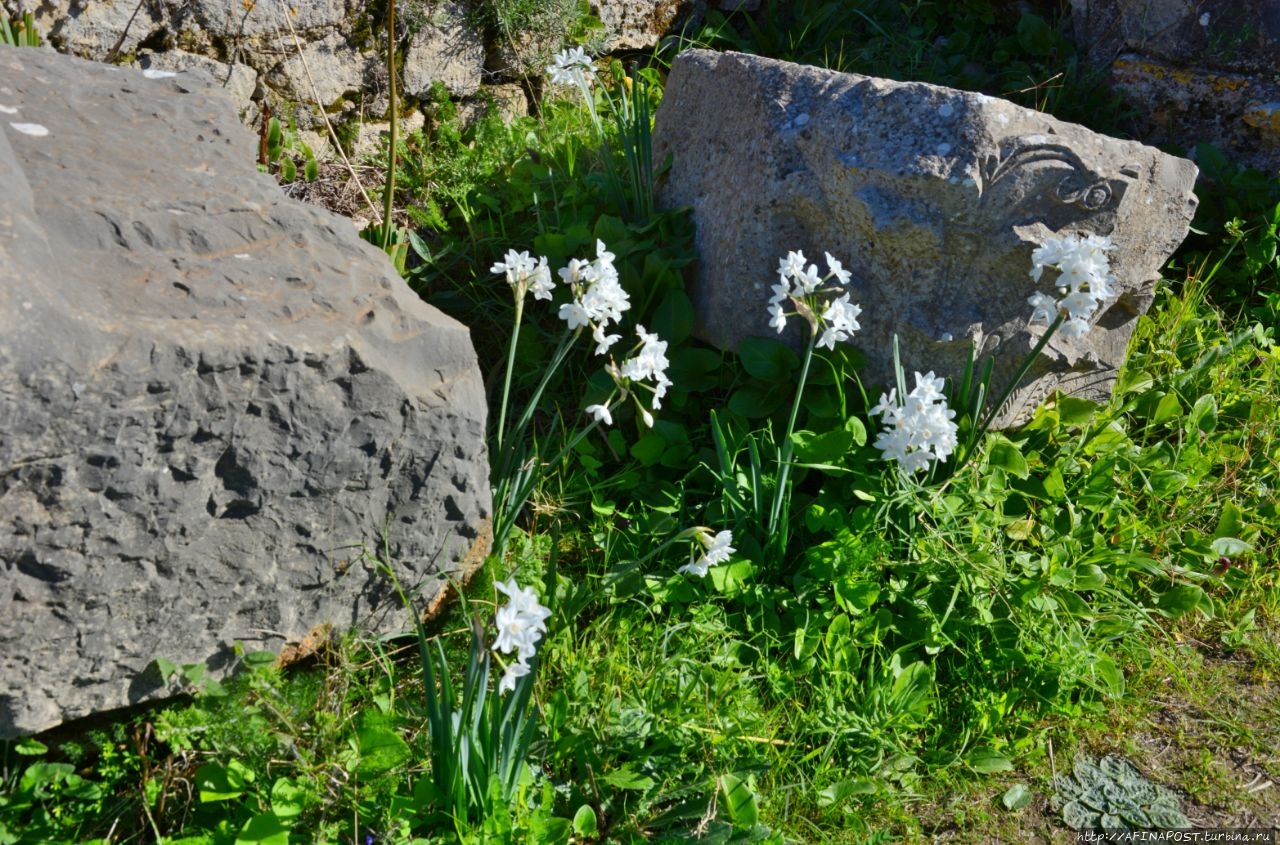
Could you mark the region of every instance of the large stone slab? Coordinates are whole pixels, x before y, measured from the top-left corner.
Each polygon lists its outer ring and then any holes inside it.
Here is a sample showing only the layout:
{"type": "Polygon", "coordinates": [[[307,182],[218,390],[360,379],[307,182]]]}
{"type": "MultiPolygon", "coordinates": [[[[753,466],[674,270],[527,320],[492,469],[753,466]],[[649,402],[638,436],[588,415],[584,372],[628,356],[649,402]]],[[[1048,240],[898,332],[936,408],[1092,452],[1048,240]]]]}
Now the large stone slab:
{"type": "Polygon", "coordinates": [[[165,692],[146,667],[156,658],[205,664],[217,674],[231,668],[233,647],[277,649],[323,623],[387,633],[409,624],[385,580],[360,555],[388,544],[400,580],[427,602],[442,596],[442,576],[464,579],[487,550],[489,505],[483,386],[466,328],[421,302],[344,218],[285,198],[271,178],[255,171],[257,139],[239,124],[229,98],[190,73],[162,79],[34,49],[0,49],[0,328],[0,738],[33,732],[88,713],[138,702],[165,692]]]}
{"type": "Polygon", "coordinates": [[[983,360],[995,356],[998,390],[1032,346],[1027,299],[1038,286],[1029,276],[1032,250],[1047,238],[1072,233],[1109,235],[1116,246],[1111,258],[1119,292],[1082,341],[1055,337],[996,423],[1004,427],[1021,421],[1054,389],[1101,400],[1108,395],[1136,321],[1148,308],[1161,267],[1186,234],[1195,206],[1193,164],[1136,143],[1112,139],[998,99],[941,87],[843,74],[740,54],[690,50],[676,57],[655,123],[654,161],[674,160],[657,193],[663,206],[692,206],[700,261],[692,291],[699,337],[732,350],[747,336],[773,336],[766,308],[779,259],[797,248],[813,259],[829,251],[852,272],[852,300],[862,305],[862,329],[853,342],[868,355],[866,382],[892,384],[892,336],[899,336],[904,367],[958,378],[974,341],[983,360]]]}

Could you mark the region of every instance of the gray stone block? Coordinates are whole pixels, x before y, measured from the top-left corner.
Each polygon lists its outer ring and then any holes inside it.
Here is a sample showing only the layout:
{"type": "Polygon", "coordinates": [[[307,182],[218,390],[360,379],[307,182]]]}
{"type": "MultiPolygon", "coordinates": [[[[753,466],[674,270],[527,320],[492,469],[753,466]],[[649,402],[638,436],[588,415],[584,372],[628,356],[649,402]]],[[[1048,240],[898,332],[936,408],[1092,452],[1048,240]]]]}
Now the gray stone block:
{"type": "Polygon", "coordinates": [[[1161,268],[1186,234],[1195,207],[1194,164],[1133,142],[1117,140],[992,97],[919,83],[904,83],[840,73],[739,54],[690,50],[677,56],[655,121],[654,158],[674,160],[657,193],[663,207],[692,206],[700,261],[692,291],[699,337],[732,350],[747,336],[775,336],[766,309],[779,259],[797,248],[813,259],[829,251],[852,272],[852,300],[862,306],[861,331],[852,342],[868,356],[867,383],[892,384],[892,338],[899,336],[904,367],[958,378],[974,342],[982,360],[996,356],[995,392],[1002,388],[1035,341],[1027,328],[1031,292],[1041,288],[1029,276],[1032,249],[1050,237],[1078,233],[1111,236],[1118,296],[1096,317],[1089,335],[1078,341],[1055,336],[996,423],[1004,427],[1021,421],[1054,389],[1099,400],[1107,398],[1137,318],[1148,309],[1161,268]]]}
{"type": "Polygon", "coordinates": [[[445,575],[462,581],[487,553],[489,504],[483,387],[467,329],[413,296],[380,252],[359,239],[348,219],[287,199],[270,177],[255,171],[257,140],[238,121],[226,95],[187,73],[153,80],[136,70],[93,64],[46,51],[0,47],[0,104],[15,112],[0,116],[0,295],[0,738],[38,731],[66,720],[168,693],[146,669],[156,657],[228,671],[234,644],[275,650],[324,623],[376,632],[403,631],[410,622],[383,578],[360,555],[387,542],[400,580],[426,603],[441,598],[445,575]],[[13,124],[39,124],[46,134],[19,131],[13,124]]]}

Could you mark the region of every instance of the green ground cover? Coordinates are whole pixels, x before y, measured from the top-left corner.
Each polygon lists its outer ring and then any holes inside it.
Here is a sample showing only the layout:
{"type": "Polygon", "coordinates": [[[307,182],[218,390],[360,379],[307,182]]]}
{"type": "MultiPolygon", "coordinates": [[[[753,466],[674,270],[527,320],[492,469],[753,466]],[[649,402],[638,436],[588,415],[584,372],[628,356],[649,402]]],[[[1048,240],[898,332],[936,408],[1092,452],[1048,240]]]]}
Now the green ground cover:
{"type": "MultiPolygon", "coordinates": [[[[1018,431],[985,433],[977,391],[946,385],[958,441],[948,459],[908,475],[874,447],[884,415],[870,413],[883,387],[859,383],[857,339],[799,353],[765,339],[729,356],[694,342],[683,274],[695,257],[687,212],[655,210],[646,143],[672,50],[693,44],[986,91],[1116,134],[1125,120],[1117,102],[1080,68],[1058,18],[983,0],[949,4],[793,0],[750,15],[719,16],[635,63],[596,64],[583,89],[542,81],[538,116],[459,127],[444,102],[429,128],[400,142],[399,211],[415,228],[405,276],[416,292],[470,325],[492,395],[496,554],[453,610],[404,639],[372,640],[338,632],[288,669],[272,654],[243,654],[240,675],[224,685],[205,680],[198,667],[162,666],[190,695],[146,712],[5,745],[0,762],[0,842],[332,843],[705,841],[710,842],[1073,841],[1071,822],[1280,826],[1280,581],[1276,571],[1280,354],[1273,339],[1280,299],[1280,180],[1238,168],[1204,146],[1196,231],[1170,263],[1109,404],[1056,398],[1018,431]],[[614,326],[613,373],[585,330],[569,331],[558,310],[570,300],[554,273],[574,259],[612,265],[630,306],[614,326]],[[548,257],[554,300],[535,299],[537,271],[507,275],[512,250],[548,257]],[[490,648],[503,630],[516,639],[542,628],[505,651],[490,648]],[[671,381],[656,408],[654,363],[671,381]],[[633,330],[639,324],[667,344],[660,352],[633,330]],[[537,597],[521,606],[509,578],[537,597]]],[[[390,573],[376,548],[359,563],[390,573]]]]}

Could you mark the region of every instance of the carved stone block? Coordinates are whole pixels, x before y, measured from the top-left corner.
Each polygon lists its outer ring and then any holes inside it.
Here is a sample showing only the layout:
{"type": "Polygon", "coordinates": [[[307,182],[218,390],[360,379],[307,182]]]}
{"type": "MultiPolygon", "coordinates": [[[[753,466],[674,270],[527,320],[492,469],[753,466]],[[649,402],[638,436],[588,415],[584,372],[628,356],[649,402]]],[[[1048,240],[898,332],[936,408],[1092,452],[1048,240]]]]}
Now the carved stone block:
{"type": "MultiPolygon", "coordinates": [[[[842,74],[747,55],[690,50],[677,57],[655,122],[654,160],[673,159],[657,194],[664,207],[692,206],[701,261],[691,290],[700,338],[732,350],[747,336],[775,336],[765,311],[779,258],[799,248],[812,260],[829,251],[852,272],[852,299],[863,307],[860,332],[853,341],[869,358],[864,382],[892,384],[892,341],[898,336],[904,368],[960,377],[973,343],[981,361],[995,356],[994,396],[1034,344],[1027,297],[1049,285],[1031,280],[1031,252],[1046,239],[1073,233],[1110,235],[1117,296],[1095,315],[1090,333],[1077,341],[1055,336],[997,421],[998,427],[1018,424],[1053,390],[1101,400],[1108,396],[1136,320],[1149,307],[1161,268],[1186,234],[1195,208],[1195,165],[1141,144],[1109,138],[1002,100],[942,87],[842,74]]],[[[798,324],[786,339],[801,343],[798,324]]]]}

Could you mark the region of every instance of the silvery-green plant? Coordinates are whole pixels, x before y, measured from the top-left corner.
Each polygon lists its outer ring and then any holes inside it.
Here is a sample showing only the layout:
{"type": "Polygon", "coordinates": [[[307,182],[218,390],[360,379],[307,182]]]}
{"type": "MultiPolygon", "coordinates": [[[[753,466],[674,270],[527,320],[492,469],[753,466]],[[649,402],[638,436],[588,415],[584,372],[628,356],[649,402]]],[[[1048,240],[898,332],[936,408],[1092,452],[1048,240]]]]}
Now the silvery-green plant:
{"type": "Polygon", "coordinates": [[[1109,755],[1096,762],[1082,755],[1076,757],[1072,774],[1056,776],[1053,783],[1057,792],[1052,800],[1054,807],[1061,813],[1066,824],[1075,829],[1100,828],[1117,829],[1188,828],[1192,825],[1182,812],[1176,795],[1167,788],[1147,781],[1133,764],[1122,758],[1109,755]]]}

